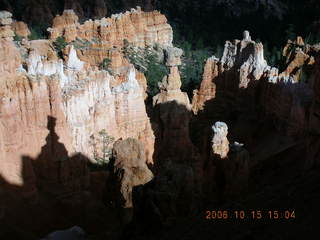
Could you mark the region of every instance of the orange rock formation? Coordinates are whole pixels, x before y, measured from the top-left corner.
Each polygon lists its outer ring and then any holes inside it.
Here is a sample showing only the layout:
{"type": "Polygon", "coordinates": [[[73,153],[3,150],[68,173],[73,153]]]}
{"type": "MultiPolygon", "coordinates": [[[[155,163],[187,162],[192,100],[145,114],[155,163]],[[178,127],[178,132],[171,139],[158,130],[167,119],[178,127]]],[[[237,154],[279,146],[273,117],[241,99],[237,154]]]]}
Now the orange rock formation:
{"type": "Polygon", "coordinates": [[[146,163],[153,164],[154,136],[144,102],[146,95],[146,80],[143,74],[137,71],[124,57],[121,50],[125,38],[138,46],[145,46],[157,43],[163,47],[172,45],[172,28],[166,23],[166,18],[157,11],[148,13],[138,9],[103,20],[87,21],[80,26],[77,17],[72,10],[65,11],[62,16],[57,16],[50,31],[52,40],[43,40],[25,41],[16,46],[13,40],[12,26],[18,35],[25,36],[29,33],[24,23],[15,22],[11,25],[11,13],[1,11],[0,42],[0,82],[1,86],[0,99],[0,174],[10,184],[28,186],[25,195],[36,195],[35,182],[52,193],[59,194],[59,183],[63,192],[80,190],[88,187],[89,176],[84,161],[76,160],[76,167],[68,159],[86,159],[94,162],[94,154],[103,151],[99,134],[103,129],[116,140],[120,138],[136,138],[143,143],[146,163]],[[69,44],[63,51],[63,59],[59,57],[53,43],[58,36],[64,36],[69,44]],[[104,70],[100,70],[100,64],[105,57],[110,57],[114,76],[104,70]],[[23,169],[24,165],[23,156],[28,157],[28,180],[24,179],[23,169]],[[73,169],[78,169],[76,175],[73,169]]]}

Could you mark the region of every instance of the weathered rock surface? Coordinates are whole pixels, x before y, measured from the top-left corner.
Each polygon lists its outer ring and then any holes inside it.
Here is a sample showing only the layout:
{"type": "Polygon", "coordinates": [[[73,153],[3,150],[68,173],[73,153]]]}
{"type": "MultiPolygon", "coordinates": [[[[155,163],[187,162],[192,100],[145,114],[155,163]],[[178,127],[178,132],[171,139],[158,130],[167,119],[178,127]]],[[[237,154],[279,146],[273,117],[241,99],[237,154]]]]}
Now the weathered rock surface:
{"type": "Polygon", "coordinates": [[[179,162],[192,161],[191,159],[195,157],[195,150],[189,136],[189,123],[191,115],[190,110],[191,106],[187,94],[180,90],[181,84],[180,74],[178,68],[181,63],[180,58],[182,51],[174,48],[165,49],[166,60],[167,60],[166,64],[170,67],[170,71],[168,75],[164,77],[161,83],[159,83],[160,93],[153,97],[154,115],[158,137],[157,138],[159,152],[155,154],[160,154],[158,157],[159,161],[165,161],[166,158],[174,159],[179,162]]]}
{"type": "Polygon", "coordinates": [[[14,36],[14,33],[11,28],[10,25],[12,22],[12,14],[10,12],[4,11],[0,11],[0,39],[3,38],[10,38],[14,36]]]}
{"type": "Polygon", "coordinates": [[[178,66],[182,64],[180,58],[183,53],[181,49],[169,47],[165,49],[166,61],[166,65],[171,69],[168,75],[164,77],[161,83],[159,83],[160,93],[153,97],[153,104],[154,106],[175,101],[177,104],[185,106],[186,109],[190,110],[190,104],[189,99],[186,93],[182,92],[180,89],[181,85],[182,85],[179,71],[178,66]]]}
{"type": "Polygon", "coordinates": [[[193,94],[192,105],[192,110],[196,115],[198,111],[203,110],[205,102],[215,98],[216,89],[215,78],[218,77],[219,73],[219,59],[218,59],[213,56],[207,60],[204,68],[203,77],[199,90],[194,90],[193,94]]]}
{"type": "MultiPolygon", "coordinates": [[[[81,214],[90,218],[94,213],[91,212],[101,208],[103,209],[88,191],[97,191],[94,196],[102,197],[105,184],[90,183],[90,177],[104,181],[109,175],[91,175],[88,168],[88,162],[95,162],[96,157],[101,157],[104,149],[102,136],[100,135],[101,129],[115,139],[135,138],[134,143],[116,145],[119,157],[115,165],[122,183],[122,192],[126,201],[123,206],[132,207],[131,188],[139,184],[143,184],[152,179],[152,172],[146,167],[153,164],[154,141],[156,141],[146,112],[145,100],[146,97],[146,79],[143,73],[139,72],[124,58],[120,47],[127,35],[121,35],[122,29],[130,25],[128,21],[142,22],[142,33],[135,32],[139,29],[131,28],[133,36],[144,35],[144,40],[134,42],[138,45],[146,42],[172,45],[172,29],[165,21],[165,17],[159,13],[145,13],[138,10],[111,18],[114,25],[104,25],[121,33],[107,31],[105,28],[102,32],[89,31],[95,24],[83,26],[83,32],[76,32],[77,42],[73,42],[59,52],[52,40],[14,41],[12,27],[17,35],[26,36],[29,34],[27,26],[21,22],[2,21],[1,24],[8,24],[0,27],[0,187],[2,196],[0,205],[9,211],[0,209],[1,219],[6,218],[8,223],[14,218],[14,210],[18,205],[26,211],[20,215],[22,222],[30,209],[30,204],[39,208],[39,212],[48,208],[48,204],[57,204],[55,209],[61,211],[62,208],[67,217],[73,218],[87,201],[89,206],[81,214]],[[120,43],[119,49],[104,41],[100,33],[106,33],[120,43]],[[110,55],[112,72],[101,69],[101,61],[110,55]],[[132,151],[126,160],[121,157],[125,152],[117,148],[132,146],[132,151]],[[89,49],[80,44],[86,45],[90,39],[89,49]],[[53,199],[46,199],[46,196],[51,196],[53,199]],[[138,163],[132,157],[138,158],[138,163]]],[[[80,25],[73,11],[67,11],[62,24],[80,25]]],[[[55,219],[36,222],[33,229],[45,225],[51,221],[54,224],[60,221],[53,210],[47,213],[55,219]]],[[[4,20],[11,17],[10,13],[1,12],[1,16],[4,20]]],[[[56,24],[59,25],[59,17],[57,17],[56,24]]]]}
{"type": "Polygon", "coordinates": [[[11,38],[15,35],[14,34],[10,25],[11,23],[6,22],[7,20],[5,19],[11,19],[12,14],[6,11],[0,11],[0,19],[4,20],[0,24],[0,79],[0,85],[2,81],[2,79],[6,79],[10,77],[13,77],[14,74],[16,74],[16,70],[20,67],[21,61],[21,57],[19,52],[15,46],[11,38]]]}
{"type": "MultiPolygon", "coordinates": [[[[92,158],[95,151],[100,151],[101,145],[90,142],[92,134],[98,140],[101,129],[106,129],[107,133],[115,138],[124,137],[135,137],[143,141],[146,147],[146,161],[152,164],[153,144],[154,138],[148,118],[145,111],[143,88],[137,82],[134,69],[130,70],[127,76],[127,81],[111,89],[110,82],[113,78],[105,72],[93,71],[83,72],[81,78],[67,71],[63,72],[63,64],[37,54],[43,50],[44,56],[52,51],[45,42],[38,42],[39,49],[33,48],[34,52],[30,54],[29,67],[29,75],[17,77],[17,79],[10,79],[3,83],[8,85],[2,89],[1,114],[1,123],[5,129],[2,133],[4,159],[11,159],[3,163],[8,164],[4,176],[9,182],[18,184],[23,182],[23,178],[18,171],[21,166],[21,154],[35,158],[41,158],[40,162],[45,165],[40,167],[41,175],[46,176],[51,169],[50,165],[46,166],[43,161],[50,163],[49,157],[56,162],[58,157],[55,153],[46,152],[42,147],[46,144],[45,140],[49,127],[48,116],[57,119],[56,128],[57,136],[53,139],[59,139],[61,153],[65,147],[65,154],[61,157],[61,161],[75,153],[80,152],[92,158]]],[[[75,59],[70,61],[77,65],[75,59]]]]}
{"type": "MultiPolygon", "coordinates": [[[[0,178],[1,191],[9,191],[29,203],[36,204],[44,201],[41,194],[46,193],[57,198],[64,196],[76,196],[71,198],[77,200],[77,205],[70,208],[70,198],[66,197],[61,203],[72,216],[83,202],[92,195],[77,199],[78,194],[88,190],[90,186],[90,174],[86,164],[104,151],[100,133],[104,128],[107,134],[117,139],[136,138],[142,143],[132,143],[132,151],[137,150],[138,163],[128,157],[127,162],[122,158],[118,158],[116,166],[119,173],[125,170],[125,174],[121,178],[123,195],[126,200],[124,207],[132,207],[131,191],[125,188],[145,183],[153,178],[146,164],[153,164],[154,136],[144,102],[146,95],[146,80],[144,75],[136,70],[123,56],[120,48],[126,36],[121,28],[130,27],[130,21],[138,27],[129,29],[136,40],[135,44],[140,45],[157,43],[168,46],[172,45],[172,31],[164,16],[157,12],[146,13],[133,9],[132,12],[110,18],[111,25],[91,22],[80,25],[73,11],[65,12],[63,20],[57,16],[56,25],[77,25],[75,34],[78,42],[86,44],[89,38],[91,46],[87,51],[78,48],[74,41],[61,52],[63,58],[58,55],[52,40],[38,40],[13,43],[12,26],[17,35],[26,36],[29,32],[24,24],[15,22],[1,30],[0,47],[0,178]],[[111,55],[111,66],[116,72],[113,76],[108,72],[100,69],[101,60],[111,55]],[[103,33],[115,38],[111,45],[103,41],[103,33]],[[88,31],[92,27],[103,26],[107,28],[103,32],[88,31]],[[119,43],[119,48],[113,49],[113,44],[119,43]],[[107,27],[121,32],[110,32],[107,27]]],[[[12,205],[9,200],[1,205],[7,208],[12,205]]],[[[11,15],[3,12],[3,19],[11,15]]],[[[118,156],[125,152],[118,151],[118,156]]],[[[96,196],[102,196],[100,191],[96,196]]]]}
{"type": "MultiPolygon", "coordinates": [[[[317,46],[308,46],[300,39],[288,46],[284,53],[288,58],[288,67],[281,75],[264,60],[262,44],[253,42],[248,31],[244,31],[243,40],[227,41],[222,59],[210,58],[206,64],[200,89],[195,92],[191,107],[187,94],[182,92],[179,68],[182,50],[172,47],[172,30],[164,16],[157,12],[144,13],[138,8],[128,12],[99,20],[90,20],[80,24],[73,10],[68,10],[54,19],[50,40],[25,41],[15,44],[12,40],[12,28],[18,35],[27,36],[28,28],[21,22],[11,23],[11,14],[0,12],[0,105],[0,191],[8,188],[21,196],[23,200],[36,204],[43,192],[55,197],[67,196],[75,194],[74,198],[64,200],[64,208],[78,210],[91,196],[77,198],[77,194],[96,187],[100,198],[103,194],[101,184],[91,184],[87,163],[103,153],[103,144],[99,133],[103,129],[118,141],[114,145],[114,167],[124,208],[135,208],[137,219],[147,224],[170,225],[175,217],[192,215],[205,194],[207,198],[231,198],[248,190],[250,154],[240,143],[230,144],[227,136],[233,141],[240,135],[242,140],[252,150],[261,128],[257,130],[266,115],[272,119],[273,128],[298,137],[308,135],[309,158],[305,168],[318,166],[319,146],[319,125],[318,72],[309,84],[300,79],[305,67],[316,65],[313,56],[317,46]],[[131,65],[121,51],[125,39],[136,46],[144,47],[158,43],[165,52],[166,64],[170,71],[159,85],[160,93],[153,98],[153,130],[148,117],[144,101],[146,97],[146,77],[131,65]],[[53,42],[62,35],[69,45],[58,54],[53,42]],[[196,115],[193,120],[200,125],[201,131],[190,126],[191,108],[196,115]],[[238,133],[232,125],[239,122],[249,124],[238,133]],[[102,69],[101,64],[105,58],[111,59],[110,70],[102,69]],[[190,136],[195,132],[202,137],[196,147],[190,136]],[[152,165],[155,158],[155,175],[148,169],[147,164],[152,165]],[[312,92],[309,85],[313,83],[315,98],[311,107],[312,92]],[[301,45],[297,52],[289,49],[301,45]],[[209,107],[210,112],[202,118],[201,114],[207,112],[209,107]],[[247,144],[246,139],[252,139],[251,145],[247,144]],[[78,201],[73,209],[73,199],[78,201]],[[225,123],[216,121],[230,123],[230,130],[225,123]],[[306,134],[307,128],[312,134],[306,134]]],[[[97,7],[95,16],[102,16],[106,13],[102,1],[96,1],[97,7]]],[[[109,174],[95,174],[97,181],[103,181],[109,174]]],[[[71,8],[80,8],[80,2],[70,1],[71,8]]]]}
{"type": "Polygon", "coordinates": [[[102,41],[106,41],[107,46],[112,47],[112,46],[123,47],[123,40],[126,39],[131,43],[143,47],[147,45],[151,45],[157,42],[158,44],[172,46],[172,30],[165,16],[156,11],[150,12],[143,12],[139,9],[133,9],[129,12],[112,15],[112,18],[104,18],[95,21],[89,20],[79,25],[78,19],[73,10],[65,10],[61,16],[57,16],[53,21],[53,26],[49,30],[51,33],[51,38],[55,39],[60,36],[64,36],[68,42],[73,41],[78,37],[78,38],[91,41],[91,39],[98,38],[102,41]]]}
{"type": "Polygon", "coordinates": [[[223,56],[220,60],[213,57],[207,60],[201,85],[199,90],[194,91],[194,95],[192,103],[192,110],[196,115],[200,111],[207,111],[206,104],[219,104],[220,108],[216,113],[226,116],[222,111],[227,111],[230,115],[234,112],[256,111],[257,106],[262,106],[269,115],[273,115],[287,126],[287,132],[293,135],[300,134],[307,129],[308,104],[310,105],[312,93],[307,84],[299,81],[302,70],[305,66],[313,65],[313,57],[304,52],[300,49],[289,54],[289,49],[296,45],[296,43],[287,43],[291,46],[286,46],[284,53],[290,60],[285,71],[279,74],[279,70],[268,65],[263,56],[263,44],[252,41],[248,32],[245,32],[243,41],[236,40],[232,42],[227,41],[225,45],[223,56]]]}
{"type": "Polygon", "coordinates": [[[199,156],[189,136],[189,123],[191,115],[191,106],[187,94],[181,91],[181,81],[178,67],[181,63],[182,50],[170,46],[164,48],[165,63],[169,68],[169,74],[159,83],[160,93],[153,97],[152,123],[156,138],[154,160],[155,158],[155,178],[144,186],[136,187],[133,192],[134,210],[134,224],[142,224],[152,228],[158,225],[163,226],[171,225],[177,216],[189,216],[193,214],[199,203],[201,189],[200,184],[201,169],[199,169],[199,156]],[[146,221],[146,219],[152,219],[152,221],[146,221]]]}
{"type": "Polygon", "coordinates": [[[287,57],[287,68],[280,74],[278,69],[268,66],[263,56],[263,45],[253,42],[249,34],[245,31],[243,41],[235,40],[231,42],[226,42],[224,53],[221,60],[214,57],[208,59],[204,70],[203,79],[199,90],[194,91],[192,109],[195,114],[191,123],[191,128],[195,132],[191,138],[202,154],[203,177],[204,186],[209,184],[209,179],[214,179],[211,189],[203,187],[204,196],[218,196],[232,197],[247,190],[249,169],[259,161],[269,160],[281,153],[285,154],[285,150],[299,143],[304,143],[308,153],[300,152],[306,156],[302,161],[306,161],[307,169],[317,165],[317,160],[319,144],[317,137],[317,97],[317,72],[312,72],[312,68],[317,68],[314,58],[320,49],[315,45],[306,45],[300,37],[294,42],[288,42],[283,54],[287,57]],[[214,161],[208,152],[212,151],[212,147],[209,143],[212,138],[210,130],[212,122],[221,121],[228,123],[230,141],[240,140],[245,144],[247,151],[241,146],[236,147],[225,145],[213,144],[212,156],[217,155],[214,161]],[[314,130],[306,142],[305,137],[310,134],[310,125],[314,130]],[[274,145],[269,142],[277,138],[278,144],[274,145]],[[313,94],[311,86],[315,89],[315,97],[312,105],[313,94]],[[222,149],[229,149],[223,152],[222,149]]]}
{"type": "Polygon", "coordinates": [[[151,46],[156,43],[163,47],[172,46],[173,35],[171,26],[167,22],[166,17],[157,11],[149,12],[143,12],[139,8],[133,9],[129,12],[112,15],[110,18],[103,18],[100,20],[87,20],[83,24],[79,24],[78,17],[73,10],[65,10],[62,15],[54,18],[52,28],[47,29],[51,32],[51,39],[55,39],[60,36],[63,36],[67,42],[71,42],[75,46],[78,55],[81,60],[86,62],[92,66],[100,66],[104,59],[110,59],[113,72],[119,73],[130,65],[122,53],[122,49],[125,40],[136,46],[141,47],[151,46]]]}
{"type": "Polygon", "coordinates": [[[226,158],[229,151],[229,142],[227,138],[228,131],[228,127],[225,123],[221,122],[216,122],[215,125],[212,126],[212,129],[214,133],[212,141],[212,150],[214,155],[218,155],[219,157],[223,159],[226,158]]]}
{"type": "Polygon", "coordinates": [[[22,37],[27,38],[31,33],[26,23],[25,23],[21,21],[14,21],[11,25],[12,29],[15,33],[17,35],[22,37]]]}
{"type": "Polygon", "coordinates": [[[143,145],[137,140],[132,138],[127,138],[129,139],[116,141],[113,148],[113,154],[115,158],[115,164],[114,162],[115,170],[115,174],[117,175],[120,187],[120,192],[124,201],[123,208],[133,208],[132,197],[132,189],[136,186],[145,184],[152,180],[153,176],[152,172],[147,167],[145,158],[144,149],[143,145]]]}
{"type": "Polygon", "coordinates": [[[303,39],[302,39],[299,35],[295,41],[288,40],[287,45],[284,47],[283,52],[283,56],[286,57],[287,61],[287,67],[284,72],[279,75],[286,78],[287,78],[291,77],[294,82],[298,82],[302,77],[303,69],[306,66],[312,66],[315,62],[315,60],[313,56],[309,55],[313,50],[312,51],[312,46],[309,45],[304,43],[303,39]]]}

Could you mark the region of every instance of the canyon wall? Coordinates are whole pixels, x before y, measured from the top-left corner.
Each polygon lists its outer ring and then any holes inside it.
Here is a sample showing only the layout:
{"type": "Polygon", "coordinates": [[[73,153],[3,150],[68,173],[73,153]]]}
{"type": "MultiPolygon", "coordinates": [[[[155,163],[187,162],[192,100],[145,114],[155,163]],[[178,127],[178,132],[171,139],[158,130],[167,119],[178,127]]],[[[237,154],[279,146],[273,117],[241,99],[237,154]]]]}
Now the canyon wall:
{"type": "MultiPolygon", "coordinates": [[[[132,208],[132,188],[152,180],[153,175],[147,167],[154,164],[155,137],[145,106],[147,81],[143,73],[138,71],[129,61],[123,50],[125,42],[142,49],[151,48],[156,45],[161,51],[172,47],[173,32],[165,17],[157,11],[147,13],[138,8],[128,12],[99,20],[89,20],[80,25],[78,16],[71,10],[64,11],[62,15],[54,17],[50,33],[50,39],[28,40],[30,31],[25,23],[13,20],[9,12],[0,12],[0,174],[0,221],[4,220],[6,224],[16,223],[22,229],[37,233],[51,230],[70,221],[80,223],[89,228],[94,229],[105,224],[105,220],[96,225],[97,220],[113,214],[102,203],[102,195],[116,193],[112,190],[118,186],[125,203],[117,202],[119,207],[132,208]],[[113,139],[107,146],[112,146],[116,141],[124,143],[118,151],[118,158],[132,139],[133,152],[138,148],[139,162],[135,164],[135,158],[129,153],[116,161],[115,171],[93,173],[88,166],[97,163],[96,159],[105,159],[106,146],[104,141],[105,134],[113,139]],[[26,221],[31,211],[36,217],[34,223],[26,221]],[[20,212],[20,218],[16,222],[16,212],[20,212]],[[113,186],[106,190],[106,181],[113,186]],[[79,211],[84,208],[80,215],[84,217],[79,219],[79,211]],[[98,201],[93,195],[99,196],[98,201]],[[43,210],[48,214],[42,215],[43,210]],[[65,212],[60,216],[59,211],[65,212]]],[[[120,221],[118,216],[112,218],[120,221]]]]}
{"type": "Polygon", "coordinates": [[[1,11],[0,56],[1,63],[0,76],[1,90],[0,119],[1,159],[0,168],[1,176],[9,185],[28,186],[27,179],[33,187],[37,178],[37,185],[53,193],[76,191],[88,188],[89,176],[85,161],[94,161],[94,157],[101,157],[103,148],[100,132],[104,130],[115,139],[135,138],[143,142],[146,163],[153,164],[154,136],[144,103],[146,86],[146,80],[143,74],[137,71],[124,56],[121,49],[125,39],[134,45],[141,47],[151,46],[157,44],[163,48],[172,47],[172,30],[165,17],[157,11],[146,13],[137,8],[125,13],[94,21],[90,20],[79,25],[78,18],[72,10],[65,10],[62,16],[54,17],[51,33],[51,40],[13,41],[14,31],[27,31],[23,24],[11,25],[11,13],[1,11]],[[59,36],[63,36],[68,44],[60,54],[54,42],[59,36]],[[111,59],[110,71],[103,70],[100,65],[106,57],[111,59]],[[26,163],[30,172],[25,173],[23,169],[26,163]],[[73,157],[81,160],[75,160],[76,166],[70,162],[73,157]],[[59,185],[65,185],[65,189],[57,191],[59,185]],[[25,174],[32,176],[25,179],[25,174]]]}
{"type": "Polygon", "coordinates": [[[195,90],[192,103],[192,109],[195,115],[193,128],[203,133],[201,137],[195,138],[202,153],[208,154],[209,148],[207,143],[210,135],[209,127],[216,121],[226,121],[230,127],[230,138],[234,141],[241,140],[247,146],[250,153],[254,155],[263,155],[267,158],[275,152],[282,151],[287,146],[291,146],[303,141],[310,131],[310,109],[314,110],[315,100],[313,101],[314,92],[311,86],[316,84],[316,70],[315,57],[319,51],[317,45],[309,45],[304,43],[300,36],[294,41],[288,41],[282,54],[287,60],[284,71],[280,73],[277,68],[269,66],[264,58],[263,45],[252,41],[249,33],[245,30],[242,40],[227,41],[222,58],[218,59],[213,56],[207,60],[204,70],[203,77],[199,90],[195,90]],[[286,136],[290,137],[283,140],[273,147],[264,152],[262,145],[257,144],[257,138],[261,143],[265,141],[265,146],[271,146],[266,136],[273,134],[272,139],[280,139],[286,136]],[[270,129],[265,131],[262,129],[270,129]]]}
{"type": "MultiPolygon", "coordinates": [[[[232,42],[227,41],[225,47],[223,56],[221,60],[214,57],[209,58],[206,63],[203,76],[203,80],[199,89],[194,91],[192,106],[194,114],[204,110],[206,104],[218,100],[223,97],[225,101],[231,101],[229,112],[234,111],[240,112],[247,111],[254,111],[258,105],[263,107],[266,113],[274,116],[288,128],[287,131],[291,134],[300,134],[306,130],[308,123],[308,110],[312,97],[312,92],[308,84],[299,80],[303,66],[313,65],[314,59],[301,49],[291,50],[286,69],[281,74],[277,68],[269,66],[264,59],[263,52],[263,44],[253,42],[246,31],[243,40],[236,40],[232,42]]],[[[288,50],[289,46],[285,46],[284,55],[288,50]]]]}

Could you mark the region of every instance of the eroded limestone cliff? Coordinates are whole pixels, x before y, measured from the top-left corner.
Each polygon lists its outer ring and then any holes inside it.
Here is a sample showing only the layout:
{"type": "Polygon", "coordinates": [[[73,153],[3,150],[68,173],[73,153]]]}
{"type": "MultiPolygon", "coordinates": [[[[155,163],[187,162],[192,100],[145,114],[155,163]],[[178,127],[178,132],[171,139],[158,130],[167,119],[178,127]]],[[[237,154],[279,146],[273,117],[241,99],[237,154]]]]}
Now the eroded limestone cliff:
{"type": "Polygon", "coordinates": [[[309,114],[313,97],[312,85],[316,67],[314,58],[318,53],[317,45],[308,45],[299,37],[294,41],[288,41],[282,54],[287,60],[285,69],[281,74],[277,68],[269,66],[264,58],[263,45],[252,40],[249,34],[246,30],[242,40],[227,41],[222,58],[218,59],[213,56],[206,61],[203,77],[199,90],[195,90],[192,103],[192,109],[195,114],[193,127],[202,131],[203,135],[199,141],[199,133],[194,137],[198,140],[202,152],[208,152],[208,147],[204,147],[208,141],[209,130],[204,130],[215,121],[226,121],[231,128],[230,135],[232,141],[242,140],[249,149],[250,154],[255,155],[255,160],[268,158],[273,154],[283,150],[304,140],[304,136],[308,135],[310,120],[309,114]],[[263,150],[263,145],[272,146],[267,139],[281,139],[281,135],[271,137],[271,132],[277,132],[284,136],[289,136],[292,140],[284,139],[267,150],[263,150]],[[265,133],[264,129],[271,129],[265,133]]]}
{"type": "MultiPolygon", "coordinates": [[[[14,159],[18,162],[23,154],[34,158],[39,154],[47,132],[47,119],[49,115],[57,120],[56,132],[60,138],[60,142],[65,145],[69,155],[80,152],[92,159],[97,144],[92,143],[92,139],[99,137],[98,132],[104,129],[117,139],[121,138],[133,137],[142,140],[146,147],[146,161],[152,164],[153,144],[154,139],[149,120],[145,111],[144,98],[144,89],[138,81],[139,74],[128,62],[120,74],[113,76],[79,59],[73,45],[68,50],[65,61],[59,58],[56,53],[50,40],[37,40],[28,42],[16,47],[9,34],[7,38],[2,38],[3,61],[1,75],[2,92],[1,121],[8,133],[3,132],[5,158],[14,159]],[[22,63],[20,51],[27,53],[22,63]],[[27,69],[21,68],[24,63],[27,69]],[[12,129],[16,129],[12,135],[12,129]]],[[[120,39],[125,37],[114,34],[120,39]]],[[[166,44],[171,44],[170,39],[166,44]]],[[[90,57],[89,52],[85,55],[90,57]]],[[[157,42],[157,38],[152,41],[157,42]]],[[[103,53],[107,51],[99,50],[103,53]]]]}
{"type": "MultiPolygon", "coordinates": [[[[87,190],[90,186],[90,173],[88,169],[88,162],[95,162],[95,158],[101,158],[105,150],[101,134],[102,130],[115,140],[131,138],[139,140],[143,146],[140,151],[143,155],[140,165],[153,164],[153,157],[155,137],[146,110],[145,102],[146,92],[146,80],[143,74],[135,69],[125,57],[122,48],[125,40],[142,48],[156,44],[163,49],[172,47],[172,30],[165,17],[157,11],[146,13],[137,8],[125,13],[95,21],[89,20],[80,25],[77,15],[71,10],[64,11],[63,15],[54,18],[51,33],[51,39],[29,41],[25,38],[20,41],[13,41],[14,34],[26,37],[29,29],[22,23],[16,22],[12,23],[10,12],[0,12],[0,86],[0,170],[2,190],[14,190],[16,194],[36,204],[44,192],[58,197],[67,194],[72,194],[87,190]],[[59,37],[65,37],[67,47],[58,50],[55,40],[59,37]],[[101,65],[105,58],[110,59],[110,69],[104,70],[101,65]]],[[[151,180],[152,173],[148,169],[150,177],[146,180],[151,180]]],[[[130,198],[126,206],[132,205],[130,198]]],[[[11,205],[9,200],[5,204],[11,205]]]]}

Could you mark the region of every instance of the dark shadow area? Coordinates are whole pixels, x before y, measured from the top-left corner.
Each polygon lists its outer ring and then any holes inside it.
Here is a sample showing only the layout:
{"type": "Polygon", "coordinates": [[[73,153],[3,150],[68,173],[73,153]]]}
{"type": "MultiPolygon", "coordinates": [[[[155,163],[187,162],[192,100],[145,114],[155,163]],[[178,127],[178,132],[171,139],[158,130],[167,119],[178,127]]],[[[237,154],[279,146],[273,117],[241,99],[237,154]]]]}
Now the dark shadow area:
{"type": "MultiPolygon", "coordinates": [[[[312,100],[311,88],[303,83],[296,84],[284,83],[273,84],[264,79],[257,81],[250,81],[246,89],[238,88],[239,78],[235,68],[227,71],[214,80],[216,87],[216,94],[215,98],[206,102],[203,110],[193,117],[190,125],[192,140],[196,146],[201,147],[200,151],[204,160],[204,171],[208,170],[213,163],[210,154],[212,133],[211,126],[217,121],[225,121],[229,128],[228,138],[230,142],[237,141],[243,143],[250,154],[250,164],[249,193],[232,201],[225,201],[219,204],[212,201],[207,201],[206,210],[213,210],[218,209],[236,211],[244,208],[248,213],[252,210],[260,209],[266,213],[271,209],[279,209],[279,211],[286,209],[295,209],[303,219],[289,221],[281,220],[281,226],[289,232],[283,233],[274,221],[266,218],[259,224],[255,224],[256,220],[244,221],[245,226],[238,221],[226,220],[220,220],[220,224],[204,220],[204,216],[202,214],[202,223],[196,224],[200,233],[202,228],[207,229],[201,234],[201,239],[210,239],[206,236],[228,239],[228,235],[236,239],[263,239],[263,235],[268,234],[276,239],[289,239],[303,233],[302,229],[310,227],[307,233],[311,235],[316,229],[315,225],[308,218],[308,211],[313,211],[313,206],[306,210],[302,200],[308,198],[309,203],[315,202],[311,196],[312,187],[308,186],[307,175],[312,175],[314,180],[319,177],[319,170],[315,169],[304,174],[304,167],[307,161],[306,140],[308,129],[308,115],[312,100]],[[310,191],[308,197],[302,193],[295,195],[295,201],[290,196],[290,187],[293,182],[299,182],[300,191],[310,191]],[[302,113],[295,112],[295,108],[304,109],[302,113]],[[231,230],[229,234],[223,232],[230,228],[231,230]],[[237,231],[242,234],[237,236],[237,231]],[[268,227],[264,224],[272,224],[268,227]],[[278,234],[278,238],[274,237],[278,234]]],[[[197,230],[191,230],[192,234],[185,239],[192,239],[197,230]]],[[[320,207],[315,207],[313,217],[320,211],[320,207]]],[[[222,175],[219,179],[225,179],[222,175]]]]}
{"type": "Polygon", "coordinates": [[[192,143],[189,138],[189,122],[191,118],[191,112],[187,109],[185,105],[179,104],[175,101],[174,101],[161,104],[157,104],[152,110],[152,114],[149,116],[151,120],[153,130],[156,138],[154,156],[153,156],[156,168],[159,168],[161,165],[161,161],[168,161],[165,159],[173,159],[177,162],[192,164],[192,159],[196,153],[192,143]]]}
{"type": "MultiPolygon", "coordinates": [[[[135,188],[134,194],[135,204],[135,218],[124,236],[131,239],[253,239],[294,239],[298,236],[312,236],[317,230],[316,224],[312,220],[320,211],[317,201],[320,186],[317,182],[320,175],[319,168],[310,168],[305,171],[308,160],[309,114],[313,97],[311,87],[302,82],[297,84],[287,83],[270,83],[264,76],[257,82],[251,75],[247,88],[239,88],[239,66],[251,55],[245,53],[235,61],[235,66],[221,74],[213,80],[216,86],[216,97],[206,102],[203,110],[191,117],[187,109],[173,102],[159,105],[154,108],[148,107],[148,112],[156,138],[155,150],[156,178],[147,185],[135,188]],[[226,122],[229,128],[228,138],[231,143],[237,141],[244,144],[249,153],[249,172],[248,191],[231,199],[223,197],[228,178],[222,170],[227,169],[237,172],[238,165],[228,165],[211,154],[212,125],[218,121],[226,122]],[[171,179],[164,169],[173,168],[170,162],[189,163],[202,184],[200,198],[196,199],[198,207],[194,212],[196,216],[189,215],[181,218],[173,209],[177,201],[168,189],[170,185],[177,177],[177,172],[172,171],[171,179]],[[231,218],[206,220],[206,211],[227,210],[231,218]],[[264,212],[261,221],[252,218],[252,210],[264,212]],[[235,211],[245,211],[246,216],[244,220],[235,217],[235,211]],[[193,160],[190,148],[201,154],[198,161],[193,160]],[[170,213],[173,220],[169,223],[165,222],[166,211],[170,213]],[[285,218],[285,211],[295,212],[295,217],[285,218]],[[267,211],[277,211],[281,216],[277,219],[267,211]],[[160,185],[167,189],[160,192],[160,185]],[[188,144],[189,135],[192,142],[188,144]],[[162,203],[166,210],[161,208],[162,203]]],[[[228,161],[239,158],[238,153],[230,153],[228,161]]]]}
{"type": "MultiPolygon", "coordinates": [[[[55,129],[56,125],[56,118],[48,116],[48,122],[47,126],[49,133],[46,139],[46,143],[41,149],[41,153],[34,159],[28,156],[21,156],[21,179],[23,184],[18,186],[10,184],[5,178],[0,177],[0,239],[38,239],[53,231],[62,230],[75,226],[80,226],[86,233],[98,235],[110,231],[109,235],[113,236],[118,233],[119,222],[115,216],[115,212],[104,205],[102,199],[96,198],[99,196],[90,181],[91,176],[87,166],[89,161],[87,157],[79,153],[69,156],[66,147],[61,143],[55,129]]],[[[99,184],[100,185],[107,180],[107,176],[103,175],[99,184]]]]}

